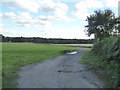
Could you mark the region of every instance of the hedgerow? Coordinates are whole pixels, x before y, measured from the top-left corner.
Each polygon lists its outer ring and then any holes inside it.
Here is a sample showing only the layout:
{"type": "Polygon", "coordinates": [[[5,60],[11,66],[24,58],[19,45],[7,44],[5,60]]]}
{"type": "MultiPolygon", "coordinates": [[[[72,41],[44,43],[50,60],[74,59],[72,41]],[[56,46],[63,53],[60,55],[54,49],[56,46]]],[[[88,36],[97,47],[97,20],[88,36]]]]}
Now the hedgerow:
{"type": "Polygon", "coordinates": [[[100,56],[101,60],[106,60],[108,62],[113,62],[120,63],[120,37],[108,37],[110,38],[105,38],[104,40],[96,42],[94,45],[92,50],[94,53],[95,54],[100,56]]]}
{"type": "Polygon", "coordinates": [[[105,38],[104,40],[98,41],[94,44],[92,50],[85,54],[82,59],[81,63],[83,64],[87,64],[87,68],[92,70],[96,72],[106,83],[104,87],[111,88],[113,88],[120,87],[120,68],[119,70],[120,66],[120,37],[116,37],[110,36],[112,37],[105,38]]]}

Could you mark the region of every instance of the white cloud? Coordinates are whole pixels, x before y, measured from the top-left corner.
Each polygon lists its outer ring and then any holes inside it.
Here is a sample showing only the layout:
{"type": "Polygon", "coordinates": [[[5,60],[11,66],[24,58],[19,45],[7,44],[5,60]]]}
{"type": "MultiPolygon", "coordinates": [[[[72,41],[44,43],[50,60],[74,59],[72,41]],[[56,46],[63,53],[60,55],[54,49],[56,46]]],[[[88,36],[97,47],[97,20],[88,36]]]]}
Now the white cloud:
{"type": "Polygon", "coordinates": [[[12,12],[6,12],[1,16],[4,18],[10,18],[15,19],[16,18],[16,14],[15,14],[12,12]]]}
{"type": "MultiPolygon", "coordinates": [[[[15,29],[11,29],[4,27],[5,28],[0,28],[0,34],[1,34],[5,36],[14,37],[19,37],[23,36],[26,37],[34,37],[36,35],[33,33],[27,31],[29,30],[22,29],[18,32],[19,31],[15,29]]],[[[38,33],[37,31],[36,33],[38,33]]]]}
{"type": "Polygon", "coordinates": [[[55,4],[56,6],[55,2],[54,2],[51,0],[39,0],[35,2],[38,3],[39,7],[39,11],[49,12],[53,12],[54,10],[55,4]]]}
{"type": "Polygon", "coordinates": [[[45,18],[44,20],[45,16],[40,16],[35,18],[31,17],[31,15],[27,12],[20,12],[19,15],[14,14],[16,13],[10,12],[5,12],[7,13],[3,13],[2,17],[4,18],[2,19],[7,19],[8,18],[12,20],[12,21],[16,23],[15,24],[16,26],[29,27],[48,27],[46,28],[51,27],[52,23],[48,20],[50,19],[45,20],[45,18]]]}
{"type": "MultiPolygon", "coordinates": [[[[67,30],[62,30],[62,26],[60,30],[52,28],[53,26],[52,21],[63,21],[70,22],[75,21],[74,19],[67,16],[70,8],[68,6],[66,3],[58,2],[54,2],[54,0],[16,0],[13,2],[8,2],[8,5],[13,8],[14,6],[14,10],[24,9],[27,12],[23,12],[17,11],[17,14],[13,12],[15,11],[10,12],[6,12],[2,14],[0,14],[0,18],[2,16],[7,20],[9,17],[9,21],[8,22],[14,21],[13,25],[14,24],[16,24],[16,26],[24,27],[28,27],[32,28],[33,26],[33,29],[38,29],[38,31],[34,34],[27,33],[27,31],[26,30],[26,34],[21,33],[22,36],[33,36],[37,35],[39,36],[41,35],[45,37],[50,37],[67,38],[88,38],[87,35],[85,35],[84,31],[74,31],[70,30],[66,31],[67,30]],[[40,15],[38,14],[42,12],[48,13],[46,15],[42,14],[40,15]],[[32,17],[34,16],[33,14],[35,14],[36,14],[36,17],[32,17]],[[33,15],[29,14],[32,13],[32,14],[33,15]],[[39,31],[40,33],[40,34],[38,33],[39,31]]],[[[76,3],[75,8],[72,14],[78,18],[78,19],[85,20],[89,13],[88,14],[89,9],[93,8],[95,9],[107,7],[117,7],[117,1],[119,0],[80,0],[78,1],[80,2],[76,3]]],[[[13,36],[21,35],[18,33],[17,34],[17,30],[7,30],[5,29],[1,32],[4,32],[5,35],[7,35],[7,33],[12,35],[12,33],[14,34],[13,36]]],[[[81,20],[82,26],[84,26],[82,21],[81,20]]],[[[71,27],[72,26],[68,27],[71,28],[71,27]]],[[[36,30],[32,31],[34,32],[36,30]]],[[[64,25],[64,22],[63,23],[64,25]]]]}
{"type": "Polygon", "coordinates": [[[85,32],[82,30],[66,30],[54,29],[50,29],[52,30],[47,30],[43,32],[45,33],[44,37],[49,38],[61,38],[72,39],[76,39],[74,38],[79,39],[87,39],[94,38],[93,34],[91,37],[87,37],[89,36],[85,35],[85,32]]]}
{"type": "Polygon", "coordinates": [[[59,16],[61,15],[65,15],[67,13],[69,8],[66,4],[62,3],[56,3],[54,7],[54,13],[59,16]]]}
{"type": "Polygon", "coordinates": [[[83,0],[79,1],[77,4],[76,2],[75,8],[73,12],[73,15],[77,17],[79,19],[84,19],[85,20],[87,16],[89,16],[88,10],[94,8],[94,9],[107,8],[117,8],[118,6],[118,1],[120,0],[83,0]]]}
{"type": "Polygon", "coordinates": [[[52,16],[54,17],[50,20],[54,19],[53,20],[63,21],[67,22],[71,22],[76,21],[74,19],[70,18],[66,17],[68,16],[62,15],[64,16],[60,15],[62,16],[52,16]]]}
{"type": "Polygon", "coordinates": [[[52,0],[35,0],[37,1],[33,0],[16,0],[14,1],[15,3],[9,5],[11,5],[17,8],[18,7],[23,8],[27,10],[33,12],[37,12],[35,13],[42,11],[47,12],[51,12],[59,15],[63,14],[62,15],[64,14],[65,15],[69,8],[68,7],[66,4],[62,3],[58,2],[60,3],[57,3],[52,0]],[[15,4],[17,5],[14,5],[15,4]]]}
{"type": "Polygon", "coordinates": [[[79,39],[87,39],[94,38],[94,36],[88,37],[86,34],[85,36],[85,32],[81,30],[73,30],[75,31],[71,30],[67,30],[61,31],[60,29],[50,28],[52,29],[47,29],[47,28],[43,30],[39,29],[41,30],[35,30],[31,32],[29,32],[26,30],[25,29],[18,32],[17,30],[2,28],[4,29],[0,29],[0,33],[1,32],[0,34],[2,34],[5,36],[16,37],[21,37],[19,36],[28,37],[36,37],[34,36],[38,37],[51,38],[61,38],[72,39],[76,39],[74,38],[79,39]]]}
{"type": "Polygon", "coordinates": [[[0,19],[2,17],[2,13],[0,13],[0,19]]]}
{"type": "Polygon", "coordinates": [[[101,2],[100,1],[92,0],[83,0],[85,1],[81,1],[75,5],[75,9],[73,13],[73,15],[77,17],[79,19],[86,19],[87,16],[89,16],[88,9],[89,8],[101,8],[102,6],[101,2]]]}
{"type": "Polygon", "coordinates": [[[50,21],[58,20],[72,22],[70,21],[74,21],[74,19],[71,19],[64,15],[62,16],[56,16],[58,15],[50,16],[51,15],[47,16],[41,15],[34,18],[27,12],[20,12],[17,14],[16,14],[13,12],[6,12],[2,14],[3,20],[5,19],[9,19],[7,18],[11,19],[11,22],[15,22],[13,23],[17,26],[24,27],[35,27],[40,28],[41,27],[48,28],[52,26],[52,22],[50,21]]]}
{"type": "Polygon", "coordinates": [[[24,36],[28,35],[29,36],[30,35],[28,31],[28,33],[23,32],[26,30],[22,30],[10,29],[9,27],[7,28],[3,25],[1,26],[0,24],[0,34],[5,35],[3,36],[16,37],[24,36]],[[19,32],[20,31],[22,32],[19,32]]]}
{"type": "Polygon", "coordinates": [[[8,2],[8,5],[13,8],[13,7],[16,8],[22,8],[34,13],[43,12],[47,12],[48,14],[51,13],[53,14],[52,19],[53,20],[60,20],[63,21],[61,20],[65,21],[69,22],[74,20],[70,18],[66,15],[68,13],[69,9],[68,5],[64,3],[56,2],[55,2],[52,0],[16,0],[13,2],[8,2]]]}
{"type": "Polygon", "coordinates": [[[30,20],[32,19],[31,15],[27,12],[21,12],[20,15],[20,17],[25,19],[30,20]]]}
{"type": "Polygon", "coordinates": [[[84,3],[84,5],[88,8],[102,8],[103,7],[103,3],[102,0],[85,0],[84,3]]]}
{"type": "Polygon", "coordinates": [[[119,0],[103,0],[104,6],[105,7],[114,8],[118,8],[118,4],[119,0]]]}
{"type": "Polygon", "coordinates": [[[14,37],[15,36],[19,36],[19,33],[15,30],[10,30],[2,28],[1,30],[0,28],[0,34],[3,34],[5,36],[10,36],[14,37]]]}
{"type": "Polygon", "coordinates": [[[73,11],[73,15],[77,17],[79,19],[85,20],[87,18],[85,17],[89,15],[88,10],[84,3],[86,2],[80,2],[75,5],[75,10],[73,11]]]}
{"type": "Polygon", "coordinates": [[[0,23],[0,28],[2,28],[4,26],[3,23],[0,23]]]}
{"type": "Polygon", "coordinates": [[[39,6],[38,4],[31,0],[23,0],[25,1],[21,0],[17,0],[15,1],[17,6],[23,8],[24,8],[32,12],[38,12],[39,6]]]}
{"type": "MultiPolygon", "coordinates": [[[[5,29],[1,30],[3,29],[0,29],[1,34],[5,35],[6,36],[10,36],[14,37],[19,36],[32,37],[36,36],[40,37],[53,38],[65,38],[69,39],[70,37],[70,39],[74,38],[79,39],[89,39],[89,38],[86,34],[85,36],[85,32],[81,30],[73,30],[75,31],[71,30],[61,30],[62,28],[57,29],[53,27],[49,27],[52,26],[49,24],[52,24],[48,22],[44,16],[40,16],[39,18],[41,19],[35,18],[37,19],[32,22],[25,24],[23,23],[26,21],[20,22],[22,23],[17,23],[18,27],[19,26],[31,27],[29,25],[31,24],[39,28],[35,28],[38,30],[34,30],[30,32],[25,29],[24,30],[20,30],[18,33],[18,30],[5,29]],[[42,23],[43,27],[41,28],[39,27],[42,23]],[[45,24],[45,28],[44,26],[45,24]]],[[[16,17],[18,18],[19,17],[20,19],[20,16],[16,17]]],[[[92,38],[94,37],[89,37],[92,38]]]]}

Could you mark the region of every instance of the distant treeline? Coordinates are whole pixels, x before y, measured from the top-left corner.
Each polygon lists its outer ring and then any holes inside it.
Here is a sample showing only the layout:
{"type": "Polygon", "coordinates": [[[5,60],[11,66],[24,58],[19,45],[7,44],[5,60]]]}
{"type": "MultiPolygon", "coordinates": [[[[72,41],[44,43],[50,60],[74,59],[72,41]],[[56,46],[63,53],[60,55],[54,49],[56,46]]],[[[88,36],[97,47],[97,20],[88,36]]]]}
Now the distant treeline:
{"type": "Polygon", "coordinates": [[[34,37],[6,37],[2,35],[0,35],[2,38],[2,42],[22,42],[35,43],[47,43],[60,44],[92,44],[94,40],[95,39],[67,39],[53,38],[48,38],[34,37]]]}

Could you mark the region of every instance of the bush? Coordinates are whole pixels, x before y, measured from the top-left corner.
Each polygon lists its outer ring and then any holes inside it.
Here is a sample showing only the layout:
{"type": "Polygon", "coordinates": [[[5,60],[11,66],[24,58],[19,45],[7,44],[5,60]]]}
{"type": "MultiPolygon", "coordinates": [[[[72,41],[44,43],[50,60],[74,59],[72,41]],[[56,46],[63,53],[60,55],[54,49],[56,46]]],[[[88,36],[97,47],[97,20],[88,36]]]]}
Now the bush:
{"type": "Polygon", "coordinates": [[[91,51],[90,51],[83,56],[81,63],[83,64],[87,64],[87,68],[96,72],[100,76],[107,82],[105,86],[105,87],[109,88],[113,88],[120,87],[120,68],[119,70],[120,64],[119,66],[120,62],[120,37],[108,37],[110,38],[106,38],[103,40],[99,41],[95,43],[91,51]]]}
{"type": "Polygon", "coordinates": [[[120,63],[120,37],[108,37],[110,38],[106,38],[103,40],[95,43],[92,50],[94,53],[95,54],[101,56],[101,58],[100,56],[101,60],[106,60],[108,62],[114,61],[115,62],[120,63]]]}

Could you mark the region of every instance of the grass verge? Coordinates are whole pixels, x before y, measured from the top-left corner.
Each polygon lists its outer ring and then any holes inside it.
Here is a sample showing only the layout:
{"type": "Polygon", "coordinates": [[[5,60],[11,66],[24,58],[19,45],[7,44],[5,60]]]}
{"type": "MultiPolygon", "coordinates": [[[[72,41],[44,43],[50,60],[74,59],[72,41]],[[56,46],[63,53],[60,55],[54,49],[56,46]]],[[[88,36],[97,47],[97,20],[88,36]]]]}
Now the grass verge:
{"type": "Polygon", "coordinates": [[[42,62],[47,59],[53,58],[63,54],[62,52],[61,54],[62,51],[67,50],[74,50],[75,48],[64,46],[49,45],[45,44],[40,44],[24,43],[3,43],[2,48],[3,48],[2,57],[2,83],[3,81],[2,86],[4,88],[16,88],[17,86],[16,78],[17,80],[18,76],[18,73],[16,72],[20,69],[19,68],[29,64],[33,64],[42,62]]]}
{"type": "Polygon", "coordinates": [[[100,56],[95,55],[92,51],[88,51],[83,57],[81,61],[79,62],[82,64],[86,64],[87,65],[87,69],[94,71],[96,74],[100,76],[100,78],[106,82],[106,86],[105,84],[104,88],[116,88],[118,85],[118,78],[119,80],[118,76],[119,72],[118,74],[118,66],[120,65],[114,62],[111,62],[109,63],[106,61],[101,60],[100,57],[100,56]]]}

